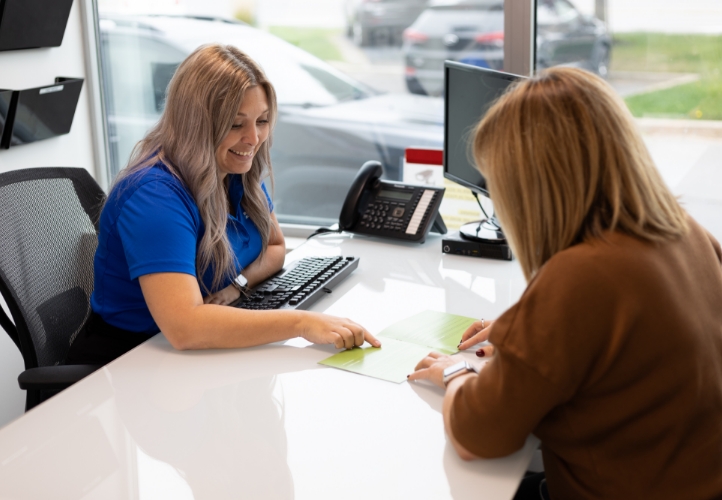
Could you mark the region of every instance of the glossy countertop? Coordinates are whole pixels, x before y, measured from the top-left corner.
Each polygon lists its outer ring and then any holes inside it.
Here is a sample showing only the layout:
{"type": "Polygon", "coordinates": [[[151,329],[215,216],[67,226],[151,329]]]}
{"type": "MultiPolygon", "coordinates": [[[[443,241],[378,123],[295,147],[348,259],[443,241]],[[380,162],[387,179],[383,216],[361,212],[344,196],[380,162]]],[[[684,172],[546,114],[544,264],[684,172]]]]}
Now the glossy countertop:
{"type": "MultiPolygon", "coordinates": [[[[454,452],[443,431],[441,411],[443,391],[425,382],[396,384],[318,365],[319,361],[337,351],[331,346],[316,346],[299,339],[252,348],[178,352],[160,334],[0,430],[0,498],[27,499],[278,499],[511,499],[539,441],[531,436],[522,450],[502,459],[463,462],[454,452]]],[[[287,262],[309,255],[361,257],[358,269],[312,309],[350,318],[376,333],[392,323],[427,309],[492,319],[510,307],[526,286],[518,263],[443,255],[439,235],[430,235],[424,244],[398,243],[359,236],[330,234],[316,237],[289,254],[287,262]]],[[[475,356],[464,353],[465,358],[476,362],[475,356]]]]}

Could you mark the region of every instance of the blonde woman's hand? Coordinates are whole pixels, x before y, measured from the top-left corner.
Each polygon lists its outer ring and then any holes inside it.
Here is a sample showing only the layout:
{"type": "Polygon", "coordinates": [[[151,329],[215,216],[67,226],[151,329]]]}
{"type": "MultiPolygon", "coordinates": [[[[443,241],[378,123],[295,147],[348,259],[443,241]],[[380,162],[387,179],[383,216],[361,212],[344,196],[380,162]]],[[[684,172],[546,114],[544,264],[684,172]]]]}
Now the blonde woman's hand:
{"type": "MultiPolygon", "coordinates": [[[[479,343],[487,341],[491,330],[491,327],[495,320],[486,320],[482,319],[473,323],[462,335],[461,342],[458,347],[459,350],[465,350],[479,343]]],[[[493,345],[487,345],[478,349],[476,354],[480,357],[489,356],[493,353],[494,349],[493,345]]]]}
{"type": "Polygon", "coordinates": [[[204,305],[205,304],[228,305],[240,298],[240,292],[234,285],[230,285],[213,294],[207,296],[203,298],[204,305]]]}
{"type": "Polygon", "coordinates": [[[305,339],[316,344],[332,344],[339,349],[344,348],[349,349],[355,346],[360,346],[367,340],[373,347],[380,347],[381,343],[362,326],[346,318],[341,318],[320,313],[309,312],[305,312],[304,316],[301,336],[305,339]]]}

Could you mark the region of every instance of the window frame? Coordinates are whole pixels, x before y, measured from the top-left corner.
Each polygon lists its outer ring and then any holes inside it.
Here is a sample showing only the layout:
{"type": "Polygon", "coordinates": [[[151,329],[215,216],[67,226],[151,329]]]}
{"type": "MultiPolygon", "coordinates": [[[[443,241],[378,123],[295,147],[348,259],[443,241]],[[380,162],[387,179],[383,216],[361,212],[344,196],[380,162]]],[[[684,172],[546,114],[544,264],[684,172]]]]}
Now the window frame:
{"type": "Polygon", "coordinates": [[[536,49],[536,0],[505,0],[504,5],[504,71],[524,76],[532,76],[535,70],[536,59],[535,55],[536,49]]]}
{"type": "Polygon", "coordinates": [[[96,182],[107,192],[110,182],[110,162],[108,136],[105,118],[106,114],[102,84],[102,75],[99,40],[99,20],[96,0],[79,0],[84,36],[85,65],[86,69],[86,88],[89,94],[91,131],[93,137],[95,164],[93,169],[96,182]]]}

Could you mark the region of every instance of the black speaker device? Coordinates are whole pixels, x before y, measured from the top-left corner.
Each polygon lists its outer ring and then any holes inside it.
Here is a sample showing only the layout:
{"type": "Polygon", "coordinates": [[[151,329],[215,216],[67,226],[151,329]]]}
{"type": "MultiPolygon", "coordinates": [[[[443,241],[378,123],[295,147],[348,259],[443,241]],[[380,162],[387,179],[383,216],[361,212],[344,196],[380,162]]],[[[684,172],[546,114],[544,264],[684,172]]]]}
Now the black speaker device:
{"type": "Polygon", "coordinates": [[[505,243],[485,243],[466,239],[460,236],[458,230],[446,235],[442,240],[442,252],[448,254],[461,255],[511,261],[513,257],[510,247],[505,243]]]}

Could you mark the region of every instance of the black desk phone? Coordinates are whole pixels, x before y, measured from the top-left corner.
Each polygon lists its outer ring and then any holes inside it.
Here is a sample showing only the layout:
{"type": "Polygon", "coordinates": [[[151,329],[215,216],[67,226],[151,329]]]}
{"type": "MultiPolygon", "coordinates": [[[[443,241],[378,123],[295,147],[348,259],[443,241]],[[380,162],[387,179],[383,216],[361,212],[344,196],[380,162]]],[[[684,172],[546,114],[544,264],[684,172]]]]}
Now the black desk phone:
{"type": "Polygon", "coordinates": [[[339,228],[344,231],[410,241],[423,242],[432,226],[441,233],[446,233],[446,228],[438,212],[446,188],[413,185],[381,180],[383,168],[380,162],[368,161],[360,169],[349,190],[339,217],[339,228]]]}

